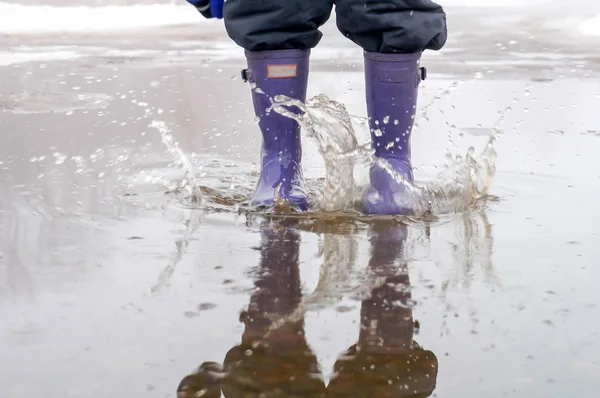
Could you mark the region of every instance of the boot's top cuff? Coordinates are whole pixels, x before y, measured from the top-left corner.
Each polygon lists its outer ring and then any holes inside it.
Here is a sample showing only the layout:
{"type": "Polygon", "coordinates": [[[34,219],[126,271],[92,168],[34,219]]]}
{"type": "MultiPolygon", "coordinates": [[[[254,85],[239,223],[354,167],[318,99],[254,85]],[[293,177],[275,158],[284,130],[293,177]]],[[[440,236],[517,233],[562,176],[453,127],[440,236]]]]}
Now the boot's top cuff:
{"type": "Polygon", "coordinates": [[[289,50],[280,50],[258,51],[251,51],[245,50],[245,56],[250,59],[265,59],[296,58],[304,58],[310,56],[310,50],[303,50],[291,49],[289,50]]]}
{"type": "Polygon", "coordinates": [[[392,62],[413,61],[421,59],[422,52],[410,53],[380,53],[364,51],[364,58],[369,60],[385,62],[392,62]]]}

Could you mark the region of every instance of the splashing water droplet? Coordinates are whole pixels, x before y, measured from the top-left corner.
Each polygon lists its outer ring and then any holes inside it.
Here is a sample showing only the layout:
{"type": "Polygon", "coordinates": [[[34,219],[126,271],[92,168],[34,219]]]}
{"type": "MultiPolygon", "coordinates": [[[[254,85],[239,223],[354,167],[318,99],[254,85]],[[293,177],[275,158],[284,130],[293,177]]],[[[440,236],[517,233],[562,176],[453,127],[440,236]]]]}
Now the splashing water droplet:
{"type": "Polygon", "coordinates": [[[58,165],[63,164],[67,157],[66,155],[57,152],[53,154],[53,155],[55,159],[55,164],[58,165]]]}
{"type": "MultiPolygon", "coordinates": [[[[303,134],[314,140],[325,162],[325,180],[319,203],[321,209],[327,211],[345,211],[362,196],[361,185],[356,181],[353,173],[356,166],[376,166],[385,169],[397,183],[404,185],[415,215],[419,216],[428,213],[439,214],[464,211],[473,205],[475,201],[486,195],[495,174],[496,153],[493,145],[502,132],[495,126],[493,132],[481,154],[476,157],[474,148],[469,148],[465,157],[448,155],[446,165],[441,168],[436,178],[428,182],[422,187],[415,186],[406,180],[405,176],[396,172],[385,159],[376,158],[370,143],[359,145],[352,123],[352,119],[343,105],[334,101],[323,95],[318,95],[305,103],[282,96],[276,96],[273,102],[272,109],[278,113],[296,120],[301,125],[303,134]],[[303,112],[299,115],[288,110],[286,106],[291,105],[300,108],[303,112]]],[[[510,108],[506,108],[501,114],[498,126],[503,121],[510,108]]],[[[432,102],[419,114],[424,115],[432,102]]],[[[378,128],[373,134],[382,134],[378,128]]],[[[456,126],[447,126],[451,130],[456,126]]]]}
{"type": "Polygon", "coordinates": [[[187,190],[196,204],[201,206],[204,202],[204,199],[200,189],[195,180],[193,166],[188,158],[174,141],[169,129],[164,121],[157,120],[153,120],[149,127],[155,128],[161,134],[162,140],[166,147],[169,153],[173,156],[175,160],[181,164],[185,172],[180,188],[187,190]]]}

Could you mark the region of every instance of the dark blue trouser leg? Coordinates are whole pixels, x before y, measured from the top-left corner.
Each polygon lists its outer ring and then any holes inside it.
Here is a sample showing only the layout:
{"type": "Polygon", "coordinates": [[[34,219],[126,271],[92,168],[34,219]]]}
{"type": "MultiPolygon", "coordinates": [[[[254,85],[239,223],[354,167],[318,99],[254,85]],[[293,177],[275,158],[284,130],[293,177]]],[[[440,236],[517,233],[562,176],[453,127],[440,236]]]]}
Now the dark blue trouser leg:
{"type": "Polygon", "coordinates": [[[227,0],[224,6],[224,16],[225,26],[231,39],[244,49],[251,51],[294,49],[302,50],[314,48],[319,42],[322,36],[318,29],[329,19],[332,7],[335,1],[338,28],[347,37],[368,52],[393,53],[400,52],[409,53],[422,51],[426,49],[438,50],[445,44],[447,35],[446,16],[441,6],[429,0],[260,0],[227,0]]]}
{"type": "Polygon", "coordinates": [[[438,50],[444,46],[447,36],[446,15],[441,6],[429,0],[336,0],[337,26],[343,34],[366,51],[378,53],[411,53],[420,52],[427,49],[438,50]]]}
{"type": "Polygon", "coordinates": [[[244,49],[250,51],[285,50],[293,49],[298,50],[305,50],[314,48],[319,42],[322,36],[318,29],[329,19],[333,5],[333,0],[227,0],[224,5],[224,21],[227,32],[231,39],[244,49]]]}

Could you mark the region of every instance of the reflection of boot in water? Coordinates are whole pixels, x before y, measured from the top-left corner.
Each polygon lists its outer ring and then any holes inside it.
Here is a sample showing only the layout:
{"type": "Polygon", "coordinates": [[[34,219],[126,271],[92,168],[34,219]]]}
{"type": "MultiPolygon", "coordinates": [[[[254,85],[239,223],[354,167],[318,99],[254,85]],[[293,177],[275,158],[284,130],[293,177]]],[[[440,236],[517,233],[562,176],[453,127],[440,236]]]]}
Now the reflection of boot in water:
{"type": "Polygon", "coordinates": [[[241,344],[233,348],[227,353],[224,364],[226,374],[221,387],[226,398],[245,397],[319,397],[324,396],[325,387],[319,372],[317,360],[307,344],[304,331],[304,320],[284,324],[277,329],[269,330],[275,321],[290,314],[295,310],[301,299],[301,287],[299,269],[299,252],[300,238],[298,232],[290,228],[283,227],[277,230],[266,228],[262,231],[261,260],[255,285],[257,289],[251,298],[248,310],[241,315],[240,319],[245,325],[241,344]]]}
{"type": "Polygon", "coordinates": [[[328,397],[362,397],[366,398],[407,397],[429,397],[435,389],[438,365],[436,355],[420,347],[413,339],[414,326],[412,314],[409,276],[402,258],[407,230],[405,226],[374,227],[371,240],[372,252],[369,267],[370,271],[380,277],[385,277],[385,284],[373,289],[370,298],[361,303],[361,327],[358,343],[349,348],[334,365],[334,373],[328,387],[328,397]]]}
{"type": "Polygon", "coordinates": [[[325,397],[325,386],[319,371],[316,357],[309,348],[305,338],[303,319],[293,323],[285,323],[280,328],[269,330],[274,322],[292,313],[301,300],[301,288],[299,270],[299,252],[300,238],[298,232],[291,228],[282,227],[276,230],[266,227],[262,232],[261,256],[256,283],[256,292],[252,295],[248,310],[241,314],[240,320],[246,324],[241,344],[231,349],[226,356],[223,370],[218,364],[210,362],[204,363],[197,372],[184,378],[178,389],[178,398],[198,397],[219,398],[222,390],[226,398],[291,397],[325,397]]]}
{"type": "Polygon", "coordinates": [[[220,381],[222,376],[222,370],[221,365],[213,362],[205,362],[200,366],[196,372],[185,377],[180,383],[177,389],[177,398],[194,398],[198,397],[211,398],[217,398],[221,397],[220,381]]]}

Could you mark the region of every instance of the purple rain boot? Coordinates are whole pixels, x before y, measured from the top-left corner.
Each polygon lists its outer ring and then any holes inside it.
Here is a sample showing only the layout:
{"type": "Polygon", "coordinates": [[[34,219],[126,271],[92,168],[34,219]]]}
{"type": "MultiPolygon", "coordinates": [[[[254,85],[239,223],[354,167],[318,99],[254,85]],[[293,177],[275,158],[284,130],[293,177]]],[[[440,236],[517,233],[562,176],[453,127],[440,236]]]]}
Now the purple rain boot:
{"type": "MultiPolygon", "coordinates": [[[[267,112],[275,95],[283,95],[306,102],[310,50],[278,50],[254,52],[246,51],[248,69],[243,71],[243,77],[252,83],[252,95],[255,113],[259,120],[259,126],[263,137],[260,175],[252,201],[252,206],[273,206],[276,190],[278,198],[287,200],[289,204],[303,211],[308,209],[305,184],[301,167],[301,159],[302,155],[300,127],[296,121],[272,110],[267,112]]],[[[300,112],[294,106],[295,112],[300,112]]]]}
{"type": "MultiPolygon", "coordinates": [[[[372,145],[376,157],[387,160],[392,169],[404,177],[408,183],[413,184],[410,140],[416,109],[418,87],[421,80],[425,78],[425,69],[419,68],[421,53],[403,54],[373,53],[364,51],[365,65],[366,99],[372,145]]],[[[412,200],[406,186],[398,182],[385,170],[373,164],[370,171],[370,185],[364,193],[363,202],[363,211],[368,214],[389,215],[407,214],[411,212],[412,200]]]]}

